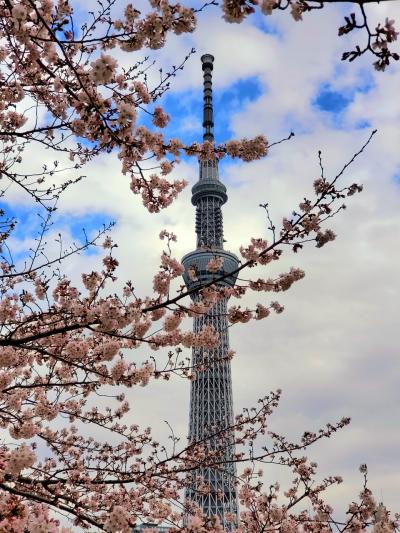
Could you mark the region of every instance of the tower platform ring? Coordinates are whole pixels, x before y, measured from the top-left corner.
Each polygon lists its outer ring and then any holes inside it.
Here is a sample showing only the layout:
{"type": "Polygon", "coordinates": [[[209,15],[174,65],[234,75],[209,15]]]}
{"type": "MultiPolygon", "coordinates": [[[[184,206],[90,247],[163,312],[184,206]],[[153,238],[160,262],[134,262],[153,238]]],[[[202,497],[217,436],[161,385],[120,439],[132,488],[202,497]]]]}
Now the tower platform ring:
{"type": "MultiPolygon", "coordinates": [[[[234,271],[238,268],[239,260],[237,256],[231,252],[220,249],[202,249],[200,248],[185,255],[181,261],[185,269],[183,276],[186,286],[190,289],[202,286],[226,274],[234,271]],[[207,266],[210,260],[216,257],[223,257],[224,262],[219,271],[211,272],[207,270],[207,266]],[[189,268],[194,268],[197,279],[193,279],[188,275],[189,268]]],[[[227,277],[223,280],[216,282],[217,286],[234,286],[237,278],[237,273],[227,277]]]]}
{"type": "Polygon", "coordinates": [[[197,182],[192,188],[192,198],[191,200],[193,205],[197,205],[200,198],[206,196],[215,196],[221,199],[223,204],[226,203],[227,199],[226,187],[219,181],[215,179],[203,179],[197,182]]]}

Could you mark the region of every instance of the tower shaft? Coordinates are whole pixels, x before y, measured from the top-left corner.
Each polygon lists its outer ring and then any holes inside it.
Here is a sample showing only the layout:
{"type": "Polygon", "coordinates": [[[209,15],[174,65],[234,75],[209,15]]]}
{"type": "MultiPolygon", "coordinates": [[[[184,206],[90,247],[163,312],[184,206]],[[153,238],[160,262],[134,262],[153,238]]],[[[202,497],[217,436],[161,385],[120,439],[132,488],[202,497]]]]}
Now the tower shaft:
{"type": "Polygon", "coordinates": [[[200,199],[196,207],[196,221],[197,247],[219,248],[223,249],[223,233],[222,218],[221,201],[219,198],[211,196],[206,196],[200,199]]]}
{"type": "MultiPolygon", "coordinates": [[[[206,326],[213,326],[219,335],[220,343],[216,348],[194,348],[192,354],[192,363],[195,368],[196,378],[191,384],[189,434],[189,443],[201,443],[209,457],[215,457],[215,462],[209,467],[199,467],[193,474],[191,483],[186,492],[186,498],[200,506],[207,517],[218,516],[225,529],[229,531],[237,521],[238,509],[236,487],[236,470],[234,462],[234,436],[232,430],[226,429],[233,425],[232,387],[227,316],[227,298],[218,301],[208,313],[194,318],[194,332],[198,333],[206,326]]],[[[238,265],[238,258],[233,254],[223,249],[223,235],[222,206],[227,200],[226,188],[219,180],[217,158],[206,161],[200,161],[199,181],[192,187],[192,202],[196,207],[196,223],[197,249],[182,258],[185,271],[183,276],[188,289],[200,287],[227,273],[234,271],[238,265]],[[223,259],[222,264],[218,272],[207,271],[207,263],[216,256],[223,259]]],[[[213,56],[207,54],[202,57],[204,80],[204,111],[203,116],[204,140],[214,141],[213,128],[212,85],[213,56]]],[[[237,276],[233,275],[214,283],[218,286],[234,285],[237,276]]],[[[198,294],[193,293],[193,300],[201,299],[198,294]]]]}
{"type": "Polygon", "coordinates": [[[194,474],[192,484],[187,493],[187,498],[197,503],[202,509],[206,516],[218,516],[228,531],[233,524],[226,519],[228,513],[234,517],[236,523],[237,511],[237,499],[235,483],[236,469],[233,462],[234,448],[234,437],[231,431],[224,432],[225,428],[232,426],[233,420],[232,384],[230,362],[228,355],[229,348],[228,327],[226,316],[227,306],[227,300],[221,300],[207,314],[194,319],[194,331],[199,332],[206,325],[213,325],[220,335],[220,346],[213,350],[201,348],[197,348],[193,350],[192,362],[195,367],[205,369],[196,372],[197,376],[191,387],[189,433],[190,442],[203,442],[207,454],[217,454],[216,459],[217,466],[210,468],[198,468],[194,474]],[[203,481],[209,487],[209,492],[197,492],[203,481]]]}

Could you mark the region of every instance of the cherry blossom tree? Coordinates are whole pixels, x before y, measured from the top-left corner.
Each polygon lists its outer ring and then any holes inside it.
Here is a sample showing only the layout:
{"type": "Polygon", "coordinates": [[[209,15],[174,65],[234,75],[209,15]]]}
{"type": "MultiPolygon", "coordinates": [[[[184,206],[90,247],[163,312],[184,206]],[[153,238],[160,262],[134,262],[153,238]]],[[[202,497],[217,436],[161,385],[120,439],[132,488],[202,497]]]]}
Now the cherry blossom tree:
{"type": "MultiPolygon", "coordinates": [[[[119,68],[112,51],[117,48],[132,53],[145,48],[159,49],[168,35],[195,31],[196,17],[208,4],[198,9],[154,0],[143,14],[128,3],[120,15],[114,15],[114,1],[99,2],[97,10],[80,26],[75,19],[69,0],[20,0],[1,2],[0,50],[2,95],[0,117],[2,195],[6,199],[10,184],[20,188],[43,210],[41,229],[24,264],[15,264],[10,243],[17,221],[1,211],[0,314],[0,414],[3,442],[0,452],[0,530],[12,533],[64,532],[79,528],[94,528],[110,532],[127,532],[141,521],[169,524],[174,532],[222,532],[218,519],[206,517],[181,497],[193,471],[201,467],[223,468],[225,434],[234,431],[238,451],[234,460],[244,468],[237,481],[242,508],[237,532],[281,531],[288,532],[367,531],[386,533],[398,530],[398,516],[391,518],[384,507],[378,505],[367,486],[366,466],[361,468],[365,481],[358,501],[350,504],[344,521],[336,520],[322,493],[342,480],[335,475],[315,484],[316,465],[304,456],[304,450],[350,423],[347,417],[316,432],[305,432],[299,442],[291,442],[267,428],[268,418],[279,403],[280,391],[269,394],[237,416],[233,427],[215,428],[222,449],[207,454],[204,441],[182,445],[172,433],[171,446],[162,446],[153,439],[150,429],[126,424],[123,418],[130,408],[126,390],[159,379],[167,381],[172,372],[193,380],[201,369],[192,367],[183,350],[198,346],[217,347],[219,337],[210,325],[196,334],[183,328],[183,318],[207,313],[220,298],[243,299],[248,291],[280,293],[305,276],[295,267],[275,278],[268,277],[267,267],[289,249],[299,253],[307,243],[321,248],[336,237],[326,224],[345,207],[343,200],[361,191],[362,185],[341,183],[348,167],[364,151],[375,132],[334,177],[326,177],[320,155],[320,175],[314,182],[313,191],[278,225],[271,220],[268,205],[262,206],[269,222],[270,240],[254,236],[241,250],[240,283],[222,288],[217,282],[238,272],[220,273],[220,257],[211,259],[207,269],[215,274],[212,282],[197,288],[198,298],[190,303],[190,290],[173,288],[184,269],[173,255],[174,234],[163,230],[159,237],[165,244],[158,271],[154,273],[152,294],[141,298],[135,293],[134,280],[126,282],[121,294],[115,289],[118,267],[108,226],[100,230],[94,237],[65,249],[60,236],[58,253],[46,256],[45,237],[63,192],[69,186],[79,187],[81,169],[100,154],[113,152],[121,162],[121,173],[129,177],[132,193],[139,195],[150,214],[168,207],[187,183],[167,178],[183,154],[206,159],[230,157],[251,161],[265,156],[274,145],[261,136],[216,146],[210,142],[185,145],[178,139],[166,139],[162,131],[170,119],[158,102],[175,74],[182,68],[190,55],[152,86],[147,82],[147,62],[138,62],[128,69],[119,68]],[[63,264],[92,245],[104,247],[102,266],[96,271],[82,273],[79,287],[62,273],[63,264]],[[277,483],[265,489],[260,480],[259,466],[277,462],[294,473],[291,487],[282,494],[277,483]],[[30,168],[27,153],[36,146],[50,150],[56,158],[52,167],[30,168]],[[135,358],[134,350],[144,344],[155,355],[142,363],[135,358]],[[151,115],[152,127],[142,125],[140,114],[151,115]],[[60,515],[69,518],[71,527],[60,526],[60,515]],[[168,353],[166,363],[161,363],[155,351],[168,353]],[[109,400],[108,406],[95,401],[105,394],[109,400]],[[256,439],[262,444],[258,453],[253,452],[256,439]],[[182,516],[190,509],[190,516],[183,526],[182,516]],[[104,437],[92,438],[92,429],[104,437]],[[67,157],[71,164],[59,163],[67,157]]],[[[274,298],[269,306],[259,303],[254,309],[233,304],[227,312],[230,324],[265,319],[271,312],[282,313],[283,307],[274,298]]],[[[253,8],[228,2],[223,7],[225,19],[238,21],[253,8]]],[[[389,43],[397,37],[390,20],[375,39],[389,43]]],[[[311,6],[288,3],[296,20],[311,6]]],[[[386,62],[388,46],[371,47],[373,53],[386,62]]],[[[285,7],[278,3],[261,5],[264,12],[285,7]]]]}

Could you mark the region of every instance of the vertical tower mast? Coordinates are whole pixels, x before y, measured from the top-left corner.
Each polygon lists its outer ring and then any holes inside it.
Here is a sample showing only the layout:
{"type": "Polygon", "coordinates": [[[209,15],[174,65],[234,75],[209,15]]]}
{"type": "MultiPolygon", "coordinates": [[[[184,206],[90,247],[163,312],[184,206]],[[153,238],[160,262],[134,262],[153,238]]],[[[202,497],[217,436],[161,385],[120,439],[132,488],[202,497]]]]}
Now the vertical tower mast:
{"type": "MultiPolygon", "coordinates": [[[[227,519],[227,514],[233,515],[235,522],[238,514],[237,496],[235,483],[236,471],[233,461],[234,451],[234,437],[232,432],[224,432],[222,440],[216,434],[233,424],[232,384],[230,361],[228,357],[229,345],[227,315],[227,298],[218,301],[208,313],[194,318],[194,332],[199,332],[207,325],[212,325],[219,334],[221,344],[216,348],[194,348],[192,354],[192,362],[196,369],[196,378],[191,384],[189,434],[189,443],[202,442],[209,452],[219,451],[223,455],[219,460],[221,464],[211,468],[200,468],[194,473],[192,483],[186,493],[186,499],[198,503],[206,516],[218,516],[225,529],[229,531],[232,527],[232,522],[227,519]],[[210,490],[204,493],[198,490],[199,481],[204,481],[210,490]]],[[[227,273],[234,271],[238,265],[238,258],[233,254],[223,249],[223,231],[221,206],[227,201],[226,187],[219,181],[217,158],[199,162],[199,179],[192,189],[192,203],[196,208],[196,221],[197,249],[182,258],[185,271],[183,276],[188,289],[200,287],[227,273]],[[216,257],[224,259],[218,272],[210,272],[207,268],[208,261],[216,257]]],[[[201,56],[204,80],[203,140],[213,141],[212,73],[214,57],[209,54],[201,56]]],[[[237,276],[233,275],[215,283],[219,287],[234,285],[237,276]]],[[[192,300],[197,300],[201,297],[193,292],[192,300]]]]}
{"type": "Polygon", "coordinates": [[[204,131],[203,136],[203,140],[213,141],[214,137],[213,126],[214,128],[213,114],[212,91],[212,75],[214,58],[211,54],[206,54],[201,57],[203,73],[203,88],[204,96],[203,119],[203,125],[204,131]]]}

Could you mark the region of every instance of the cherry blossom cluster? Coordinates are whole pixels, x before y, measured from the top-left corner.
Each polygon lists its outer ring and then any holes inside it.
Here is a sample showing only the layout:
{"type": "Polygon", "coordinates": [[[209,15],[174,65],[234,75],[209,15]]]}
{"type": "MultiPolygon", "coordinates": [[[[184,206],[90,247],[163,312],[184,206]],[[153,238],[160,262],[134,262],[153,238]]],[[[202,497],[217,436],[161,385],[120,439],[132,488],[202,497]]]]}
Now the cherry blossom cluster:
{"type": "Polygon", "coordinates": [[[210,260],[207,265],[206,268],[209,272],[217,272],[223,267],[224,261],[223,257],[221,256],[216,256],[211,259],[210,260]]]}
{"type": "Polygon", "coordinates": [[[279,315],[285,308],[276,301],[272,301],[269,307],[265,307],[265,306],[261,304],[257,304],[256,309],[253,311],[248,308],[243,310],[240,306],[233,306],[228,309],[228,319],[231,324],[240,323],[246,323],[253,319],[260,320],[263,318],[268,317],[270,313],[270,309],[274,310],[279,315]]]}
{"type": "Polygon", "coordinates": [[[271,291],[276,292],[286,291],[291,287],[293,283],[300,280],[304,278],[305,274],[301,269],[296,268],[292,267],[288,273],[282,274],[276,279],[270,278],[266,280],[259,278],[253,281],[249,281],[249,286],[252,290],[257,291],[263,291],[267,292],[271,291]]]}
{"type": "Polygon", "coordinates": [[[36,455],[31,448],[24,444],[12,451],[8,460],[7,470],[12,474],[15,475],[19,474],[21,471],[32,466],[36,459],[36,455]]]}
{"type": "Polygon", "coordinates": [[[28,505],[22,498],[12,495],[1,494],[0,499],[0,527],[2,531],[7,531],[7,533],[19,533],[23,532],[36,533],[72,533],[72,528],[60,526],[60,521],[55,519],[50,516],[48,508],[44,505],[38,504],[28,505]]]}

